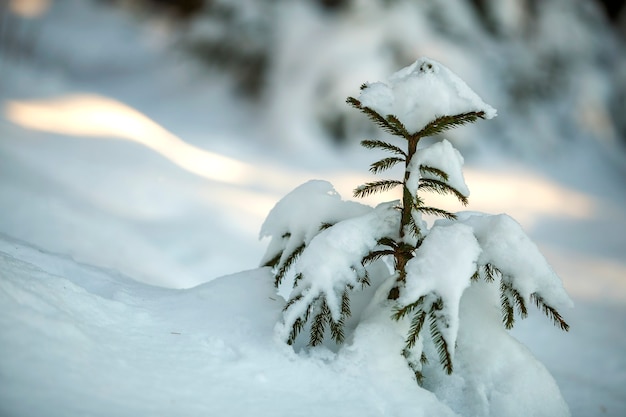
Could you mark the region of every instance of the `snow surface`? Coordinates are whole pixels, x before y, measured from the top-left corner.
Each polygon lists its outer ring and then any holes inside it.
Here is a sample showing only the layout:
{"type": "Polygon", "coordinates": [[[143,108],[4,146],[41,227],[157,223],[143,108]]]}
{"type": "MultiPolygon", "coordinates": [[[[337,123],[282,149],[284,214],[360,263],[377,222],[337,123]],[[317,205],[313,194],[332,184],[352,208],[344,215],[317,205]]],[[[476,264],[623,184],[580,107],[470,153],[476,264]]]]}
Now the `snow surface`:
{"type": "Polygon", "coordinates": [[[285,303],[275,296],[269,269],[261,269],[224,277],[189,290],[171,290],[143,285],[127,277],[44,252],[4,237],[1,243],[0,294],[3,309],[0,339],[3,352],[0,368],[3,385],[0,395],[0,414],[4,416],[103,416],[170,415],[307,416],[312,412],[340,416],[376,416],[388,413],[400,416],[431,415],[454,416],[453,412],[428,392],[414,389],[401,358],[382,374],[376,372],[376,362],[353,352],[337,356],[328,351],[318,351],[306,356],[297,354],[273,337],[273,328],[285,303]]]}
{"type": "Polygon", "coordinates": [[[368,107],[385,117],[389,115],[396,115],[410,133],[420,132],[430,122],[441,116],[450,116],[472,112],[484,112],[485,118],[490,119],[496,116],[496,110],[487,104],[475,93],[455,74],[443,65],[438,62],[428,58],[420,58],[409,66],[402,69],[390,76],[387,82],[376,82],[368,84],[361,92],[359,99],[363,107],[368,107]]]}
{"type": "Polygon", "coordinates": [[[439,169],[446,173],[448,176],[446,183],[457,190],[464,196],[468,197],[470,192],[463,175],[463,169],[464,159],[458,150],[454,148],[448,140],[445,139],[441,141],[422,148],[419,148],[409,163],[408,168],[411,172],[407,185],[411,190],[417,190],[420,178],[424,178],[441,179],[433,174],[420,171],[419,167],[424,166],[439,169]]]}
{"type": "MultiPolygon", "coordinates": [[[[273,145],[257,112],[231,94],[227,77],[204,77],[194,64],[184,65],[162,50],[166,46],[160,25],[139,25],[125,14],[110,11],[96,1],[58,0],[42,23],[24,26],[37,48],[18,60],[2,60],[0,89],[0,416],[272,415],[438,415],[506,413],[509,405],[501,394],[486,402],[486,381],[494,381],[506,391],[516,390],[522,400],[540,403],[555,392],[549,386],[542,395],[515,383],[542,376],[541,366],[514,380],[505,368],[471,370],[474,380],[462,379],[462,368],[449,377],[450,391],[418,391],[403,358],[381,355],[402,345],[404,335],[386,325],[390,317],[371,312],[353,338],[360,350],[349,347],[339,355],[320,349],[297,355],[271,338],[283,303],[272,294],[271,278],[266,270],[224,275],[257,267],[268,243],[256,240],[266,214],[289,190],[311,178],[328,178],[343,195],[368,179],[363,173],[371,158],[355,148],[336,156],[320,145],[301,153],[273,145]],[[253,169],[237,181],[223,182],[192,172],[143,144],[96,135],[68,137],[52,125],[37,133],[8,119],[7,104],[82,93],[112,98],[136,110],[196,148],[234,159],[253,169]],[[470,395],[456,397],[458,389],[467,389],[470,395]],[[257,179],[274,173],[271,183],[257,179]]],[[[626,415],[626,333],[626,259],[626,198],[623,185],[623,153],[602,151],[603,143],[575,143],[546,160],[520,162],[516,156],[489,153],[467,163],[465,174],[472,191],[471,209],[513,215],[528,232],[564,282],[577,307],[563,313],[572,328],[568,334],[556,330],[539,311],[518,322],[512,332],[553,374],[574,416],[626,415]]],[[[323,52],[329,44],[352,59],[360,54],[371,64],[342,75],[356,89],[365,78],[354,73],[384,66],[362,37],[322,31],[311,38],[323,52]],[[329,42],[326,33],[333,33],[341,42],[329,42]]],[[[564,137],[547,123],[552,114],[546,106],[532,113],[533,124],[511,118],[511,137],[564,137]]],[[[319,86],[296,78],[293,84],[280,77],[283,102],[267,105],[297,111],[311,110],[307,94],[319,86]]],[[[432,44],[427,49],[455,69],[463,66],[465,54],[434,38],[418,24],[411,28],[432,44]]],[[[476,346],[476,350],[455,352],[479,364],[490,335],[466,343],[461,330],[458,345],[476,346]]],[[[475,308],[490,309],[495,322],[500,314],[476,295],[461,304],[461,317],[475,308]]],[[[417,13],[398,13],[386,22],[395,31],[417,13]]],[[[481,86],[492,86],[491,72],[466,71],[481,86]]],[[[285,62],[297,62],[303,49],[294,41],[285,62]]],[[[315,69],[335,64],[332,54],[315,63],[315,69]]],[[[453,14],[459,26],[471,21],[466,13],[453,14]]],[[[523,147],[538,146],[538,155],[550,145],[527,141],[523,147]]],[[[542,27],[557,32],[563,28],[545,19],[542,27]]],[[[319,143],[316,131],[302,128],[314,142],[319,143]]],[[[489,90],[497,104],[502,98],[497,90],[489,90]]],[[[510,355],[495,363],[518,360],[510,355]]],[[[290,28],[298,28],[299,19],[292,19],[290,28]]],[[[594,118],[603,107],[592,106],[594,118]]]]}
{"type": "MultiPolygon", "coordinates": [[[[456,368],[453,374],[447,375],[425,369],[425,387],[430,389],[461,415],[517,416],[560,416],[569,415],[569,410],[561,396],[559,388],[545,367],[533,358],[533,354],[523,345],[513,338],[503,329],[499,306],[492,302],[497,297],[498,287],[492,284],[480,282],[474,284],[467,289],[461,303],[459,314],[460,322],[455,359],[456,368]]],[[[573,409],[574,415],[581,411],[573,409]]]]}

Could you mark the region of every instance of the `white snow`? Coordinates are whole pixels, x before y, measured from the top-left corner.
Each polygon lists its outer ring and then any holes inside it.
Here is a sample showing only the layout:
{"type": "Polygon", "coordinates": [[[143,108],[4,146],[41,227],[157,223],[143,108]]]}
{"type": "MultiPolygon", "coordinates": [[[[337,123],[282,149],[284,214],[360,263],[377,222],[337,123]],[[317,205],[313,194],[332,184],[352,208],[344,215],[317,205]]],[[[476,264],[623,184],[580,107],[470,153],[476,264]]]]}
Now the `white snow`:
{"type": "Polygon", "coordinates": [[[283,256],[287,256],[302,243],[308,244],[314,236],[318,234],[323,224],[332,224],[348,218],[362,215],[371,211],[371,207],[352,201],[343,201],[330,182],[319,180],[311,180],[294,189],[279,201],[272,209],[261,227],[260,237],[271,237],[267,251],[261,262],[263,264],[273,258],[281,249],[286,249],[283,256]],[[289,233],[289,238],[283,237],[289,233]],[[284,239],[289,240],[285,245],[284,239]]]}
{"type": "MultiPolygon", "coordinates": [[[[218,415],[263,416],[290,415],[378,416],[533,415],[526,406],[543,407],[544,415],[563,415],[565,405],[558,401],[560,390],[575,417],[597,416],[621,417],[626,414],[626,336],[624,332],[626,295],[624,157],[617,147],[594,141],[586,116],[573,126],[561,125],[560,110],[589,102],[588,93],[599,97],[594,115],[605,115],[607,78],[586,94],[578,85],[565,96],[529,109],[528,119],[515,112],[494,76],[498,61],[516,81],[519,74],[507,58],[525,51],[517,42],[508,54],[509,42],[487,42],[482,31],[459,43],[458,32],[442,35],[432,29],[441,21],[425,17],[425,6],[399,1],[390,15],[371,3],[355,20],[361,30],[356,35],[346,19],[339,28],[319,13],[313,18],[325,24],[310,28],[311,16],[283,4],[284,30],[276,47],[274,94],[259,106],[275,110],[273,120],[232,94],[230,76],[203,75],[204,69],[162,49],[168,43],[163,25],[109,10],[101,1],[55,0],[47,17],[20,25],[33,48],[20,52],[19,60],[3,55],[7,37],[0,39],[0,375],[0,416],[195,416],[218,415]],[[324,146],[320,131],[308,127],[318,108],[310,103],[329,84],[338,106],[320,106],[328,114],[344,108],[343,99],[362,82],[390,71],[386,33],[403,42],[402,56],[430,55],[454,69],[501,109],[502,134],[463,130],[485,154],[466,156],[466,179],[472,190],[471,209],[513,215],[538,245],[577,304],[575,309],[561,311],[571,326],[570,333],[560,332],[535,308],[508,333],[501,328],[499,306],[486,302],[486,291],[498,291],[493,284],[472,285],[462,298],[454,375],[426,374],[427,390],[418,389],[401,355],[384,355],[402,348],[405,329],[392,327],[387,310],[371,304],[348,346],[336,354],[322,347],[297,354],[273,336],[285,302],[275,296],[268,270],[243,271],[257,266],[268,244],[257,240],[263,219],[281,197],[308,178],[328,178],[344,196],[369,177],[364,173],[371,157],[352,148],[337,155],[324,146]],[[222,182],[187,170],[140,142],[121,141],[102,136],[67,136],[51,128],[36,132],[10,121],[5,110],[9,102],[67,97],[89,93],[115,100],[142,114],[194,148],[241,162],[251,168],[245,181],[222,182]],[[493,153],[491,145],[502,141],[539,158],[536,162],[508,153],[493,153]],[[266,124],[284,127],[278,147],[266,124]],[[288,139],[300,133],[306,136],[306,150],[288,139]],[[520,362],[527,363],[535,356],[540,362],[514,373],[520,362]],[[565,142],[546,162],[540,155],[565,142]],[[310,59],[310,45],[320,52],[319,62],[310,59]]],[[[464,2],[456,2],[450,29],[476,28],[477,20],[464,2]]],[[[581,50],[574,74],[580,81],[595,75],[584,42],[566,45],[581,50]]],[[[559,21],[543,19],[540,37],[564,32],[565,14],[558,12],[559,21]]],[[[593,117],[599,130],[611,131],[604,118],[593,117]]],[[[535,57],[518,61],[534,70],[538,63],[535,57]]],[[[388,288],[381,287],[376,302],[385,304],[388,288]]]]}
{"type": "Polygon", "coordinates": [[[489,263],[501,270],[506,279],[510,280],[529,306],[531,305],[530,298],[531,294],[536,293],[557,309],[572,308],[573,304],[563,287],[562,281],[555,273],[537,247],[530,239],[517,222],[507,215],[486,215],[471,213],[460,213],[459,220],[464,224],[471,226],[478,241],[483,251],[479,261],[482,266],[489,263]]]}
{"type": "Polygon", "coordinates": [[[289,308],[285,313],[284,324],[279,331],[282,338],[286,339],[292,324],[298,317],[302,316],[313,299],[321,295],[325,297],[333,318],[337,323],[341,314],[341,293],[347,284],[355,288],[358,284],[355,268],[360,268],[363,257],[376,247],[380,238],[396,235],[399,228],[399,212],[395,207],[398,202],[382,203],[371,212],[355,218],[344,220],[316,235],[296,264],[296,272],[302,274],[302,279],[295,290],[298,294],[303,293],[304,297],[289,308]]]}
{"type": "Polygon", "coordinates": [[[441,116],[451,116],[471,112],[484,112],[484,117],[488,119],[495,117],[497,113],[495,109],[487,104],[474,92],[455,74],[443,65],[438,62],[428,58],[420,58],[412,64],[402,69],[390,76],[387,82],[375,82],[367,85],[361,92],[359,99],[363,107],[369,107],[383,116],[396,115],[410,133],[416,133],[420,131],[430,122],[441,116]]]}
{"type": "MultiPolygon", "coordinates": [[[[559,388],[545,366],[535,359],[530,351],[506,331],[501,324],[500,308],[498,304],[498,286],[489,283],[479,282],[473,284],[466,290],[459,311],[460,325],[455,356],[455,371],[451,376],[425,369],[425,387],[431,389],[453,409],[463,415],[513,416],[517,417],[532,416],[569,416],[570,412],[567,405],[561,396],[559,388]]],[[[572,407],[573,414],[580,412],[572,407]]]]}
{"type": "Polygon", "coordinates": [[[424,178],[441,179],[435,175],[428,172],[421,172],[419,167],[424,166],[438,169],[444,171],[448,176],[446,183],[457,190],[464,196],[468,197],[470,192],[463,175],[463,167],[464,159],[458,150],[454,148],[448,140],[445,139],[441,141],[418,149],[409,163],[408,167],[411,172],[407,185],[412,190],[416,190],[419,183],[419,178],[424,178]]]}
{"type": "Polygon", "coordinates": [[[476,270],[476,265],[481,249],[475,237],[471,228],[463,224],[454,224],[434,226],[429,232],[413,258],[407,264],[407,274],[405,288],[398,302],[402,305],[407,305],[417,301],[420,297],[432,295],[432,303],[439,297],[443,302],[444,308],[440,313],[447,325],[441,332],[453,355],[459,326],[459,307],[463,293],[470,284],[470,279],[476,270]]]}

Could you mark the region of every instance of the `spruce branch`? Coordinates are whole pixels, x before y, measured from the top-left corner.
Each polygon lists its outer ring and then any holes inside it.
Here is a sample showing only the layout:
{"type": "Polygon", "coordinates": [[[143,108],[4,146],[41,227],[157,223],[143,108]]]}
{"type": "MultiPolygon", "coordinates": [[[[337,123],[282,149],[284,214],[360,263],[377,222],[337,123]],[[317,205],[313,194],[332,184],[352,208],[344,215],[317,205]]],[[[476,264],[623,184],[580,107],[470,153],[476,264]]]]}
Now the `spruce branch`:
{"type": "Polygon", "coordinates": [[[362,146],[368,149],[381,149],[397,155],[402,156],[406,161],[407,153],[399,147],[390,143],[378,140],[364,140],[360,142],[362,146]]]}
{"type": "Polygon", "coordinates": [[[471,279],[470,277],[471,282],[477,282],[480,278],[480,272],[478,268],[471,277],[471,279]]]}
{"type": "Polygon", "coordinates": [[[401,181],[395,180],[379,180],[381,181],[370,182],[365,184],[358,187],[354,190],[354,197],[360,198],[368,196],[375,193],[387,191],[396,187],[403,184],[401,181]]]}
{"type": "Polygon", "coordinates": [[[309,341],[309,346],[316,346],[322,343],[324,336],[325,330],[325,326],[328,320],[328,316],[330,312],[327,307],[325,301],[323,301],[320,309],[313,319],[311,325],[309,341]]]}
{"type": "Polygon", "coordinates": [[[394,320],[398,321],[400,320],[413,311],[417,309],[421,309],[424,303],[426,296],[422,296],[414,302],[405,306],[395,308],[392,317],[394,320]]]}
{"type": "Polygon", "coordinates": [[[408,225],[408,229],[412,236],[416,238],[419,238],[421,234],[421,230],[419,226],[413,217],[412,216],[409,220],[408,225]]]}
{"type": "Polygon", "coordinates": [[[429,313],[429,321],[431,336],[439,355],[440,362],[447,374],[451,374],[453,371],[452,354],[449,346],[439,327],[440,318],[438,316],[436,312],[444,309],[443,301],[440,297],[434,305],[429,313]]]}
{"type": "Polygon", "coordinates": [[[394,249],[398,248],[398,244],[393,238],[385,237],[383,238],[382,238],[377,241],[378,245],[386,246],[394,249]]]}
{"type": "Polygon", "coordinates": [[[438,177],[442,180],[444,181],[448,181],[448,174],[444,171],[440,169],[428,166],[422,165],[420,165],[419,169],[422,174],[430,174],[438,177]]]}
{"type": "Polygon", "coordinates": [[[479,112],[471,112],[463,113],[452,116],[441,116],[430,122],[420,131],[413,136],[421,137],[433,136],[441,133],[449,129],[461,126],[465,124],[474,122],[480,118],[484,120],[485,113],[481,111],[479,112]]]}
{"type": "Polygon", "coordinates": [[[564,320],[555,308],[552,307],[545,303],[544,299],[536,293],[531,294],[531,298],[539,309],[543,310],[547,317],[549,317],[557,327],[559,327],[564,331],[569,331],[569,326],[564,320]]]}
{"type": "Polygon", "coordinates": [[[371,173],[376,174],[387,170],[402,162],[405,162],[405,159],[400,157],[388,157],[371,164],[369,169],[371,173]]]}
{"type": "Polygon", "coordinates": [[[516,289],[511,285],[509,289],[510,292],[519,315],[523,319],[527,317],[528,313],[526,306],[525,300],[524,299],[518,291],[517,289],[516,289]]]}
{"type": "Polygon", "coordinates": [[[392,126],[399,132],[400,132],[403,137],[408,139],[411,136],[404,125],[395,115],[391,114],[386,116],[386,121],[392,126]]]}
{"type": "Polygon", "coordinates": [[[337,344],[341,344],[344,342],[345,338],[343,327],[344,327],[344,322],[343,318],[338,321],[340,322],[334,322],[331,317],[329,322],[331,333],[331,335],[333,339],[337,344]]]}
{"type": "MultiPolygon", "coordinates": [[[[308,304],[304,313],[293,321],[288,338],[287,342],[290,346],[295,342],[298,336],[304,328],[306,323],[309,322],[309,317],[314,316],[310,322],[309,346],[319,346],[325,339],[327,324],[332,338],[337,344],[342,344],[345,339],[345,321],[351,314],[349,292],[354,286],[348,285],[341,294],[340,318],[336,321],[334,320],[326,298],[323,293],[318,295],[308,304]]],[[[304,298],[304,294],[298,294],[289,301],[282,311],[287,311],[304,298]]]]}
{"type": "Polygon", "coordinates": [[[303,296],[302,294],[298,294],[289,300],[283,308],[283,312],[287,311],[291,306],[303,298],[303,296]]]}
{"type": "Polygon", "coordinates": [[[304,326],[305,321],[303,319],[299,317],[294,322],[291,329],[287,342],[288,345],[293,345],[299,333],[300,333],[304,326]]]}
{"type": "Polygon", "coordinates": [[[401,123],[393,116],[389,116],[391,121],[384,117],[374,110],[368,107],[362,105],[360,101],[352,97],[348,97],[346,101],[349,104],[362,112],[369,117],[372,122],[373,122],[385,131],[393,135],[400,136],[408,139],[408,132],[403,127],[401,123]]]}
{"type": "MultiPolygon", "coordinates": [[[[290,333],[287,342],[290,346],[294,344],[297,337],[304,327],[306,322],[308,321],[311,313],[321,297],[317,296],[309,304],[306,309],[303,315],[295,319],[291,326],[290,333]]],[[[290,300],[283,309],[283,313],[305,297],[301,294],[298,294],[290,300]]]]}
{"type": "Polygon", "coordinates": [[[415,209],[424,214],[426,214],[433,215],[445,218],[451,220],[456,220],[456,215],[452,213],[445,210],[432,207],[431,207],[420,206],[415,209]]]}
{"type": "Polygon", "coordinates": [[[293,288],[296,288],[299,282],[303,277],[303,274],[301,273],[299,273],[295,275],[293,284],[293,288]]]}
{"type": "Polygon", "coordinates": [[[405,341],[405,349],[410,349],[414,347],[418,339],[420,334],[427,315],[425,311],[420,309],[413,315],[407,337],[405,341]]]}
{"type": "Polygon", "coordinates": [[[386,256],[393,256],[396,252],[390,249],[385,249],[383,250],[379,250],[373,251],[367,254],[362,260],[362,265],[366,265],[382,258],[386,256]]]}
{"type": "Polygon", "coordinates": [[[316,346],[322,343],[324,339],[326,324],[329,325],[331,336],[337,344],[341,344],[345,341],[344,327],[345,319],[350,316],[350,302],[347,287],[342,294],[341,301],[341,315],[339,320],[336,323],[332,317],[331,311],[325,299],[321,299],[318,313],[315,316],[311,324],[310,336],[309,341],[309,346],[316,346]]]}
{"type": "Polygon", "coordinates": [[[402,211],[402,225],[407,225],[411,217],[411,209],[418,207],[423,205],[423,202],[417,194],[414,195],[406,184],[406,178],[403,184],[403,196],[402,200],[403,204],[402,211]]]}
{"type": "Polygon", "coordinates": [[[503,275],[502,274],[500,270],[492,264],[490,263],[486,263],[483,267],[484,272],[485,276],[485,280],[488,282],[494,282],[495,278],[496,278],[503,275]]]}
{"type": "Polygon", "coordinates": [[[361,286],[361,289],[364,289],[366,287],[371,285],[370,278],[369,280],[369,275],[366,269],[363,275],[357,278],[357,281],[360,282],[361,286]]]}
{"type": "Polygon", "coordinates": [[[514,309],[512,304],[509,298],[509,294],[507,290],[507,285],[503,279],[500,283],[500,294],[501,306],[502,320],[504,325],[506,329],[511,329],[514,325],[515,320],[514,313],[514,309]]]}
{"type": "Polygon", "coordinates": [[[424,376],[421,369],[427,362],[423,362],[426,357],[422,351],[419,362],[415,361],[412,357],[413,355],[410,349],[405,348],[402,352],[403,357],[406,359],[407,363],[413,372],[417,383],[421,386],[424,380],[424,376]]]}
{"type": "Polygon", "coordinates": [[[350,301],[348,293],[348,289],[345,289],[342,295],[341,306],[341,315],[339,321],[336,322],[333,320],[331,315],[329,315],[329,323],[332,337],[334,341],[338,344],[342,344],[345,339],[344,328],[345,320],[351,315],[350,306],[350,301]]]}
{"type": "MultiPolygon", "coordinates": [[[[297,318],[292,325],[290,333],[287,342],[290,346],[294,344],[297,337],[304,327],[309,318],[313,306],[317,300],[316,298],[307,308],[303,316],[297,318]]],[[[287,305],[285,309],[286,311],[287,305]]],[[[293,305],[293,303],[290,304],[293,305]]]]}
{"type": "Polygon", "coordinates": [[[272,267],[272,268],[276,267],[282,257],[283,251],[281,250],[273,257],[262,265],[262,267],[272,267]]]}
{"type": "MultiPolygon", "coordinates": [[[[351,270],[354,272],[357,282],[361,283],[361,288],[365,288],[369,283],[369,276],[367,270],[365,266],[362,262],[358,265],[351,266],[351,270]]],[[[347,290],[351,290],[355,287],[351,284],[346,284],[345,287],[347,290]]]]}
{"type": "MultiPolygon", "coordinates": [[[[346,103],[357,109],[361,110],[361,102],[358,100],[352,97],[348,97],[346,100],[346,103]]],[[[366,84],[362,84],[361,88],[364,88],[368,86],[366,84]]]]}
{"type": "Polygon", "coordinates": [[[350,304],[350,300],[349,295],[347,287],[343,292],[342,294],[341,307],[341,313],[342,321],[344,318],[348,318],[351,314],[350,304]]]}
{"type": "Polygon", "coordinates": [[[274,285],[277,289],[280,284],[287,273],[291,268],[296,261],[303,252],[306,246],[305,243],[303,243],[295,249],[285,260],[279,268],[275,276],[274,285]]]}
{"type": "MultiPolygon", "coordinates": [[[[426,296],[421,296],[418,300],[405,306],[396,308],[391,318],[399,320],[414,312],[410,325],[402,355],[404,355],[412,369],[414,368],[407,355],[415,347],[427,317],[429,322],[429,327],[432,340],[438,352],[440,362],[443,366],[444,370],[449,374],[453,372],[452,357],[452,353],[448,344],[441,330],[440,326],[448,326],[447,321],[442,320],[442,315],[438,313],[444,309],[444,303],[442,298],[438,297],[429,307],[425,308],[425,304],[426,296]]],[[[427,359],[423,351],[420,360],[422,364],[427,363],[427,359]]]]}
{"type": "Polygon", "coordinates": [[[333,226],[334,224],[332,223],[324,222],[320,224],[319,230],[320,232],[325,230],[333,226]]]}
{"type": "Polygon", "coordinates": [[[445,182],[439,180],[427,178],[420,178],[418,188],[418,190],[422,190],[434,192],[442,195],[451,194],[455,196],[464,206],[468,204],[468,199],[456,189],[445,182]]]}

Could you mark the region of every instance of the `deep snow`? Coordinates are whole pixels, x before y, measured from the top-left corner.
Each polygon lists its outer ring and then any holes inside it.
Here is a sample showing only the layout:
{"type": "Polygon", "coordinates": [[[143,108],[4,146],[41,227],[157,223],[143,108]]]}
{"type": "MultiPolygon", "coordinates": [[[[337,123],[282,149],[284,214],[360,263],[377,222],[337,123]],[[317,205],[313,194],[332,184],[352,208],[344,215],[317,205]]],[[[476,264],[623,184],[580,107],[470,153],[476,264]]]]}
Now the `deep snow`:
{"type": "MultiPolygon", "coordinates": [[[[282,305],[272,292],[271,276],[262,271],[223,276],[257,267],[268,242],[256,239],[264,218],[276,202],[291,189],[311,178],[330,180],[344,197],[369,178],[365,173],[370,157],[355,149],[336,156],[323,147],[301,154],[271,147],[267,135],[258,132],[259,114],[230,94],[225,81],[201,77],[193,67],[174,65],[160,51],[159,43],[115,13],[104,13],[86,4],[74,11],[80,22],[97,17],[98,25],[116,30],[85,32],[100,49],[64,49],[67,68],[51,68],[37,61],[3,62],[1,85],[0,154],[0,414],[11,416],[48,415],[310,415],[311,411],[332,415],[419,415],[420,410],[452,415],[436,398],[400,381],[409,380],[402,359],[372,364],[350,350],[338,357],[324,349],[299,356],[272,338],[282,305]],[[129,124],[117,123],[119,135],[100,131],[69,136],[62,126],[40,126],[37,132],[16,118],[16,104],[48,105],[40,98],[61,98],[87,92],[97,113],[119,111],[103,104],[121,104],[129,124]],[[215,179],[211,170],[198,172],[192,159],[213,163],[215,155],[240,177],[215,179]],[[136,139],[146,132],[166,138],[161,153],[136,139]],[[192,146],[186,158],[172,156],[180,146],[175,137],[192,146]],[[173,76],[192,74],[191,82],[173,76]],[[117,59],[102,59],[109,50],[117,59]]],[[[469,209],[513,215],[535,239],[576,303],[574,309],[562,312],[572,329],[564,334],[533,309],[528,320],[518,320],[513,332],[553,374],[574,416],[626,415],[626,337],[623,333],[626,323],[626,204],[621,157],[606,158],[597,145],[580,145],[550,159],[550,166],[524,164],[509,156],[489,154],[466,163],[466,182],[472,192],[469,209]]],[[[72,25],[54,28],[58,40],[72,25]]]]}

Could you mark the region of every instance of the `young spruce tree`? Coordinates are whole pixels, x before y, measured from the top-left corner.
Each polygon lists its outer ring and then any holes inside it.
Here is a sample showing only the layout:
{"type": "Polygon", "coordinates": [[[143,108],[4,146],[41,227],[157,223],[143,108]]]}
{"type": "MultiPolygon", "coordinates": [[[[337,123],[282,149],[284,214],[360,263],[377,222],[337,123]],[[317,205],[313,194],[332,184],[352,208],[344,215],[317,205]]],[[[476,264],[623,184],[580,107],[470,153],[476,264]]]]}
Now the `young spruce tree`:
{"type": "Polygon", "coordinates": [[[438,62],[423,58],[393,75],[388,81],[362,85],[359,99],[349,97],[347,102],[396,139],[388,140],[365,140],[360,143],[368,149],[384,151],[389,155],[371,164],[371,174],[380,174],[397,165],[404,167],[402,178],[377,180],[357,187],[353,196],[362,197],[394,189],[400,190],[401,199],[371,207],[341,200],[330,184],[323,181],[310,181],[283,198],[269,214],[260,234],[272,238],[261,265],[273,268],[277,289],[291,272],[293,289],[285,306],[280,335],[287,343],[294,344],[302,332],[306,330],[309,346],[317,346],[329,337],[340,345],[346,340],[346,322],[351,315],[351,300],[354,293],[370,285],[387,288],[386,305],[393,320],[408,322],[403,355],[420,382],[428,352],[435,352],[445,372],[452,373],[459,323],[459,307],[462,295],[469,286],[480,280],[498,285],[503,326],[509,330],[515,322],[515,313],[525,318],[529,303],[534,303],[561,329],[568,330],[568,326],[554,306],[570,304],[560,281],[516,221],[505,215],[489,215],[477,213],[454,213],[424,204],[424,193],[450,194],[466,206],[469,193],[462,174],[463,157],[447,140],[421,147],[420,140],[481,119],[489,119],[496,115],[496,110],[484,103],[462,80],[438,62]],[[422,218],[424,214],[442,217],[429,228],[422,218]],[[382,262],[389,268],[372,268],[373,264],[382,262]],[[389,271],[381,278],[381,270],[389,271]]]}

